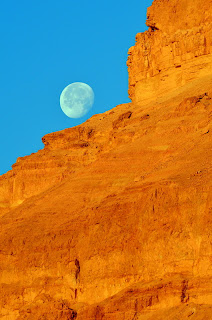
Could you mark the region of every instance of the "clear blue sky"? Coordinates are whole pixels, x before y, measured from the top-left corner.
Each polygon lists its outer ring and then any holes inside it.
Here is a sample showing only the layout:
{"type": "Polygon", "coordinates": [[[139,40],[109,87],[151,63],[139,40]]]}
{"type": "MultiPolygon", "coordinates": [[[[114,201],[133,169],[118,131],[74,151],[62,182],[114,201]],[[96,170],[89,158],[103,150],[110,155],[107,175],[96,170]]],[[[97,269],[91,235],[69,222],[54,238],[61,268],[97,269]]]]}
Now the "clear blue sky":
{"type": "Polygon", "coordinates": [[[41,140],[42,136],[48,133],[77,125],[83,122],[94,114],[103,112],[112,108],[118,104],[128,102],[128,78],[126,62],[128,48],[135,44],[135,33],[142,32],[147,29],[145,25],[147,7],[151,5],[152,0],[110,0],[104,1],[96,0],[92,1],[84,0],[13,0],[1,2],[0,13],[0,37],[1,41],[0,60],[1,65],[0,80],[1,96],[0,175],[11,169],[11,165],[16,162],[17,157],[24,156],[43,148],[41,140]],[[60,94],[64,87],[73,82],[85,82],[93,88],[95,95],[95,102],[93,108],[85,117],[78,119],[69,119],[60,109],[59,100],[60,94]]]}

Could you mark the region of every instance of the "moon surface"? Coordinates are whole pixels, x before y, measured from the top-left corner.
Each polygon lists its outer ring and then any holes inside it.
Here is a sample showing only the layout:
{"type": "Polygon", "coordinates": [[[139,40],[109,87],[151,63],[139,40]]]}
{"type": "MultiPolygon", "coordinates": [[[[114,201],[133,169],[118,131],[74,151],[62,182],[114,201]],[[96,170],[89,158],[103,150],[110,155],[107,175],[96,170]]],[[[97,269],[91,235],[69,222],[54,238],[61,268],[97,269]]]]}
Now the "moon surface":
{"type": "Polygon", "coordinates": [[[60,105],[62,110],[68,117],[73,118],[80,118],[87,114],[90,109],[92,108],[94,101],[94,93],[91,87],[88,85],[84,83],[80,82],[76,82],[71,84],[70,84],[66,87],[65,87],[60,96],[60,105]]]}

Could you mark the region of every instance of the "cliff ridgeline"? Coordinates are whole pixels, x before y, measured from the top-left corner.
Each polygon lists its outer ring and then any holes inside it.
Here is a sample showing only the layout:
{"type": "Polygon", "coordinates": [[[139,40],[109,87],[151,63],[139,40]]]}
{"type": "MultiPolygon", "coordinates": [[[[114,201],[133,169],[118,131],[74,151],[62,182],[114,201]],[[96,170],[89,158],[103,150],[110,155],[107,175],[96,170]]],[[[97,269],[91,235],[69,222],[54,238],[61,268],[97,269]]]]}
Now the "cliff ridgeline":
{"type": "Polygon", "coordinates": [[[43,136],[44,149],[24,158],[19,158],[11,171],[0,177],[0,320],[101,320],[185,320],[197,320],[212,319],[212,109],[212,0],[155,0],[147,13],[147,31],[136,36],[136,44],[129,51],[128,64],[129,76],[129,96],[133,102],[121,105],[103,114],[94,116],[82,125],[43,136]]]}

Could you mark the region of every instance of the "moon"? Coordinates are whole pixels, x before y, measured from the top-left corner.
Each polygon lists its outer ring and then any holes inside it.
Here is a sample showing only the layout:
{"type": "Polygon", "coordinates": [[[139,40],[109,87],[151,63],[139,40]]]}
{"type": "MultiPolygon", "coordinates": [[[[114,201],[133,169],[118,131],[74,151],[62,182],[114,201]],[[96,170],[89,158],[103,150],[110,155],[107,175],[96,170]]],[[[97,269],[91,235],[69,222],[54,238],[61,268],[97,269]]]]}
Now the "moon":
{"type": "Polygon", "coordinates": [[[65,87],[60,96],[60,105],[62,110],[68,117],[73,118],[80,118],[87,114],[90,109],[92,108],[94,101],[94,93],[91,87],[88,85],[84,83],[80,82],[76,82],[71,84],[70,84],[66,87],[65,87]]]}

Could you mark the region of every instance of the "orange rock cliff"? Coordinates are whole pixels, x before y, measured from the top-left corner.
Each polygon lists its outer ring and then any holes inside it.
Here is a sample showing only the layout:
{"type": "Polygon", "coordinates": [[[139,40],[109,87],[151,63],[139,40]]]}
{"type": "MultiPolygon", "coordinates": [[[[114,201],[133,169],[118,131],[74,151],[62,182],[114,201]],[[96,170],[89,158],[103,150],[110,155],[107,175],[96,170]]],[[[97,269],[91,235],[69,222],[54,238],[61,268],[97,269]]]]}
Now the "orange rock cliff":
{"type": "Polygon", "coordinates": [[[212,319],[212,161],[211,135],[212,129],[212,0],[155,0],[147,13],[149,30],[137,35],[135,47],[130,48],[128,60],[129,80],[129,93],[132,103],[123,104],[103,114],[94,116],[82,125],[46,135],[43,139],[44,149],[32,155],[18,159],[12,170],[0,177],[0,320],[50,320],[54,319],[101,320],[157,320],[212,319]]]}
{"type": "Polygon", "coordinates": [[[211,74],[212,63],[211,59],[212,49],[212,30],[211,26],[212,18],[212,1],[192,0],[170,0],[172,1],[156,0],[148,10],[147,17],[147,26],[149,26],[149,30],[136,36],[136,45],[129,50],[129,57],[128,61],[129,73],[129,95],[134,103],[140,103],[146,98],[151,98],[154,91],[161,96],[168,92],[192,82],[195,79],[202,79],[203,77],[211,74]]]}

